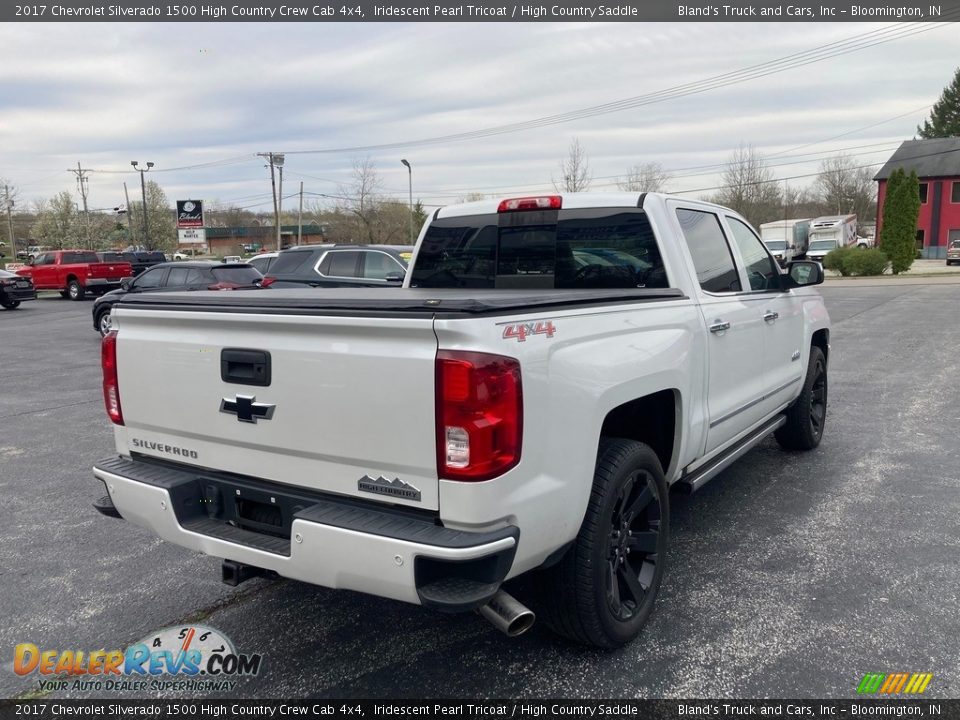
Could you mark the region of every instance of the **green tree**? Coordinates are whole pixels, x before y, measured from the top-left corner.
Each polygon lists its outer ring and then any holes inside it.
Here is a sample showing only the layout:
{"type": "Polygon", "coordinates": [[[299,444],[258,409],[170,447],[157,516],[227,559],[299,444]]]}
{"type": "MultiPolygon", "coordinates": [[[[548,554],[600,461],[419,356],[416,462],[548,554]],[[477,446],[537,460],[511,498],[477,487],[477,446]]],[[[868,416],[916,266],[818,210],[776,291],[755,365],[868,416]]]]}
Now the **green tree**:
{"type": "Polygon", "coordinates": [[[177,245],[177,237],[175,221],[175,211],[171,206],[162,188],[155,181],[147,181],[146,186],[147,233],[144,232],[143,202],[132,202],[129,210],[134,240],[135,244],[143,245],[150,250],[171,250],[177,245]]]}
{"type": "Polygon", "coordinates": [[[415,239],[427,218],[427,213],[420,199],[415,204],[413,209],[414,229],[415,239]]]}
{"type": "Polygon", "coordinates": [[[956,69],[952,82],[943,91],[939,100],[934,105],[929,119],[924,122],[923,126],[918,126],[917,133],[923,139],[927,139],[960,136],[960,68],[956,69]]]}
{"type": "Polygon", "coordinates": [[[37,203],[37,217],[30,234],[40,245],[57,249],[86,247],[88,233],[84,218],[68,191],[63,191],[48,200],[42,200],[37,203]]]}
{"type": "Polygon", "coordinates": [[[916,255],[915,241],[917,220],[920,208],[919,181],[915,171],[908,176],[902,168],[896,168],[888,180],[886,199],[884,205],[879,247],[890,260],[892,272],[898,274],[909,269],[916,255]]]}

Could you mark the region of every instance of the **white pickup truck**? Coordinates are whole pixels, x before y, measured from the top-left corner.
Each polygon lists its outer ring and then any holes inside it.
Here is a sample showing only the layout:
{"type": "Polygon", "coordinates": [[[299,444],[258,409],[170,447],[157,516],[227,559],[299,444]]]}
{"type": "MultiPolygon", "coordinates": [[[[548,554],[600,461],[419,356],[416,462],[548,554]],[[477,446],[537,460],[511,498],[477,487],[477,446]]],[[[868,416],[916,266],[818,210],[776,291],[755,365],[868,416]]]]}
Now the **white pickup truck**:
{"type": "Polygon", "coordinates": [[[105,404],[115,431],[116,455],[93,468],[108,492],[94,506],[182,546],[224,559],[223,578],[232,584],[265,571],[332,588],[346,588],[451,612],[477,609],[504,631],[516,635],[533,623],[533,613],[501,589],[505,580],[536,571],[543,600],[530,602],[557,632],[585,644],[612,648],[634,638],[653,608],[668,552],[669,486],[695,490],[772,432],[786,449],[812,449],[821,441],[826,413],[829,318],[815,285],[824,279],[819,263],[795,262],[782,271],[750,226],[732,211],[710,204],[657,194],[557,194],[464,204],[439,209],[424,226],[402,289],[266,289],[249,293],[167,293],[125,297],[116,307],[102,350],[105,404]]]}

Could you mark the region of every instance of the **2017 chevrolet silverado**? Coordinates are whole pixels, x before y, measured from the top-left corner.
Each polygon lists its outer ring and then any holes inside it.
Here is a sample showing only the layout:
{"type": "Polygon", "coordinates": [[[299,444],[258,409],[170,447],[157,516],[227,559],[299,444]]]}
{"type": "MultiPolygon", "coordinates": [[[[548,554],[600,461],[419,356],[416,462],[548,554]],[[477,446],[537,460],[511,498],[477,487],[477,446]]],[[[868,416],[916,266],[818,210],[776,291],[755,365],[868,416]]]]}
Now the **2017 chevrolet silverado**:
{"type": "Polygon", "coordinates": [[[556,195],[477,202],[439,209],[423,227],[403,288],[268,290],[257,292],[128,295],[113,310],[113,329],[102,342],[103,393],[115,435],[116,455],[93,468],[108,494],[94,504],[102,513],[124,518],[174,543],[224,559],[224,578],[233,583],[264,570],[332,588],[347,588],[451,612],[478,609],[506,633],[517,634],[533,621],[532,613],[500,588],[506,579],[537,572],[543,613],[554,630],[581,643],[613,648],[635,637],[651,611],[663,576],[668,543],[670,485],[695,490],[772,432],[785,448],[803,450],[819,445],[826,416],[830,322],[815,285],[824,279],[819,263],[796,261],[783,271],[742,216],[714,205],[660,194],[556,195]]]}

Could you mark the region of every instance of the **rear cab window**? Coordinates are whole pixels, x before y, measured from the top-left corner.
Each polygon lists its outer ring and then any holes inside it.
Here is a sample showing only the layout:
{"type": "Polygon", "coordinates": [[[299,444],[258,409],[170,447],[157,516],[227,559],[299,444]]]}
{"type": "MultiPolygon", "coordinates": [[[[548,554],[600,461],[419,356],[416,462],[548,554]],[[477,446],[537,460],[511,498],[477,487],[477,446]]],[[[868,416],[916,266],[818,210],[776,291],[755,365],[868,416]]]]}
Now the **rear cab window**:
{"type": "Polygon", "coordinates": [[[61,264],[95,264],[101,262],[95,252],[65,252],[62,256],[61,264]]]}
{"type": "Polygon", "coordinates": [[[641,208],[591,208],[498,213],[437,219],[432,223],[422,241],[412,273],[410,286],[428,288],[554,288],[558,289],[623,288],[668,288],[669,282],[656,239],[646,214],[641,208]]]}

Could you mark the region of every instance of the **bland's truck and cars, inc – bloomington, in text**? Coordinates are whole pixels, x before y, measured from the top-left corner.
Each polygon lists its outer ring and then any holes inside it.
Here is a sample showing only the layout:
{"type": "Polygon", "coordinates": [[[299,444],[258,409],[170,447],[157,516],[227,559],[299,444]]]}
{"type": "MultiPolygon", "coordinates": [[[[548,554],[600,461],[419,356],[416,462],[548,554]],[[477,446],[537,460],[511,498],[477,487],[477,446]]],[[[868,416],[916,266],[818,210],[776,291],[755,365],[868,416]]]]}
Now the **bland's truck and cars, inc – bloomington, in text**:
{"type": "Polygon", "coordinates": [[[533,613],[500,587],[511,578],[535,572],[536,608],[556,632],[582,643],[611,648],[634,639],[653,608],[668,552],[669,489],[695,491],[772,432],[785,449],[810,450],[821,441],[826,413],[830,322],[816,285],[824,280],[820,264],[802,260],[781,268],[743,217],[720,206],[657,194],[618,193],[548,195],[461,204],[440,209],[425,223],[402,287],[291,289],[127,295],[113,310],[113,330],[102,340],[103,390],[117,451],[93,470],[108,492],[95,506],[174,543],[223,559],[224,580],[235,583],[266,571],[331,588],[344,588],[451,612],[477,610],[508,634],[519,634],[533,623],[533,613]]]}

